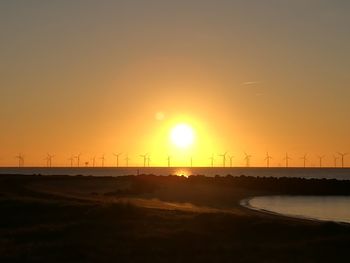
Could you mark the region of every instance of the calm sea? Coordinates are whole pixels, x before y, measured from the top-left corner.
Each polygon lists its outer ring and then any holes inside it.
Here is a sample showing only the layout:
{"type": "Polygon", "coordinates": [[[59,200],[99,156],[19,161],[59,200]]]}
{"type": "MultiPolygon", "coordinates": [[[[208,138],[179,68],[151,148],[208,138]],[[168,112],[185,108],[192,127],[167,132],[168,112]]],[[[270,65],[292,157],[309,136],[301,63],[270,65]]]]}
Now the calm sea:
{"type": "Polygon", "coordinates": [[[261,177],[291,177],[329,179],[350,180],[350,168],[243,168],[239,167],[229,168],[221,168],[217,167],[211,168],[204,167],[200,168],[195,167],[191,168],[186,167],[182,168],[177,167],[172,168],[164,167],[131,167],[127,168],[105,167],[98,167],[94,168],[86,167],[77,168],[77,167],[70,168],[65,167],[53,168],[33,167],[17,168],[13,167],[7,168],[0,168],[0,174],[28,174],[55,175],[59,175],[110,176],[118,176],[144,174],[167,175],[182,175],[186,176],[193,175],[203,175],[211,177],[217,175],[224,176],[229,174],[233,176],[238,176],[243,175],[261,177]]]}
{"type": "Polygon", "coordinates": [[[350,223],[350,196],[262,196],[260,197],[255,197],[242,203],[253,209],[265,211],[293,217],[314,219],[318,220],[342,222],[350,223]]]}

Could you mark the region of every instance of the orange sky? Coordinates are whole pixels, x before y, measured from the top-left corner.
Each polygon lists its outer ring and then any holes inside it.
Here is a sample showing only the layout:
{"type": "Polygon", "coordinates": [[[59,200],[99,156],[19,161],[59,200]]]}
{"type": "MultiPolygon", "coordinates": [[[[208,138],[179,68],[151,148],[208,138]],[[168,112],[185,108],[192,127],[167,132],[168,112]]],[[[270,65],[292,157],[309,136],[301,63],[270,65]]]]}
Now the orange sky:
{"type": "Polygon", "coordinates": [[[24,153],[26,166],[44,165],[46,152],[55,154],[54,165],[69,165],[68,157],[81,153],[82,163],[106,153],[106,165],[115,165],[114,152],[129,153],[131,165],[143,165],[143,160],[138,156],[149,151],[153,165],[167,165],[167,154],[172,155],[174,165],[188,165],[191,155],[195,165],[204,166],[210,165],[209,157],[214,153],[216,158],[215,165],[221,165],[222,160],[216,155],[226,151],[235,156],[233,165],[244,166],[244,152],[252,154],[252,165],[263,166],[266,151],[273,155],[272,166],[284,165],[283,157],[287,151],[292,158],[290,166],[302,166],[301,156],[308,152],[310,166],[318,166],[317,155],[326,155],[324,166],[333,165],[333,156],[337,151],[350,152],[350,91],[348,87],[350,62],[350,18],[346,12],[350,4],[340,1],[256,1],[157,1],[133,1],[55,1],[44,3],[36,1],[8,1],[0,3],[0,19],[2,38],[0,45],[1,64],[0,69],[0,116],[1,120],[0,153],[0,166],[16,165],[15,154],[24,153]],[[169,142],[169,132],[174,125],[184,122],[194,127],[197,137],[194,145],[188,150],[177,149],[169,142]],[[164,112],[164,120],[156,120],[156,112],[164,112]]]}

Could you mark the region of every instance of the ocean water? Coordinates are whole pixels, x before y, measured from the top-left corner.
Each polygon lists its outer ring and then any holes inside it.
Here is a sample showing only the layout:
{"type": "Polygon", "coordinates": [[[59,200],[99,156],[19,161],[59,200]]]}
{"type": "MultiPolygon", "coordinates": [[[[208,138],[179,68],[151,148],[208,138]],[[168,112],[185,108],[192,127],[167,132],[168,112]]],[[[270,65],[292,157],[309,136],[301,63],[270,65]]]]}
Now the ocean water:
{"type": "Polygon", "coordinates": [[[313,219],[325,221],[345,222],[350,224],[350,196],[262,196],[260,197],[255,197],[249,200],[245,204],[249,207],[256,210],[266,211],[292,217],[313,219]]]}
{"type": "Polygon", "coordinates": [[[95,176],[118,176],[144,174],[167,175],[182,175],[186,176],[193,175],[203,175],[211,177],[216,175],[225,176],[227,175],[238,176],[242,175],[260,177],[290,177],[327,179],[350,180],[350,168],[252,168],[247,168],[237,167],[229,168],[215,167],[211,168],[205,167],[146,167],[130,167],[126,168],[106,167],[97,167],[93,168],[89,167],[56,167],[51,168],[37,167],[25,167],[21,168],[11,167],[2,167],[0,170],[0,174],[27,174],[56,175],[72,175],[95,176]]]}

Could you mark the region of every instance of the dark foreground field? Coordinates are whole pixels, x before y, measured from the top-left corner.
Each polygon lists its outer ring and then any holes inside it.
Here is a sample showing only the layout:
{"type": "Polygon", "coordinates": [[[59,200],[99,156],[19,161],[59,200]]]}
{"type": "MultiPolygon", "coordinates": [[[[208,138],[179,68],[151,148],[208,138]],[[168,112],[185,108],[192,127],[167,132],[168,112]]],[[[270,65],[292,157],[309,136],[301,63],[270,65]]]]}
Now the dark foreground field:
{"type": "Polygon", "coordinates": [[[142,176],[138,177],[108,178],[53,176],[48,177],[40,176],[0,175],[0,262],[347,262],[349,257],[347,252],[350,242],[350,226],[342,224],[313,222],[262,214],[248,210],[237,205],[240,199],[258,194],[349,194],[349,183],[343,182],[290,179],[222,178],[211,179],[200,177],[191,178],[142,176]]]}

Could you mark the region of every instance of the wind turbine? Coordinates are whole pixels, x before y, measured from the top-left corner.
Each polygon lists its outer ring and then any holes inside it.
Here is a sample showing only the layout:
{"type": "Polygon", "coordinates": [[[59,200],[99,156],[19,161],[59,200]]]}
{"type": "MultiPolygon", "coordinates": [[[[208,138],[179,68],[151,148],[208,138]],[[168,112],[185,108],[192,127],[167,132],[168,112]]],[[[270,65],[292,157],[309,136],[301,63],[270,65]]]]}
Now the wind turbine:
{"type": "Polygon", "coordinates": [[[266,167],[269,168],[270,166],[270,161],[272,158],[267,151],[266,156],[264,160],[266,160],[266,167]]]}
{"type": "Polygon", "coordinates": [[[116,167],[119,167],[119,156],[123,153],[119,153],[117,154],[113,153],[113,154],[116,158],[117,163],[116,161],[116,167]]]}
{"type": "Polygon", "coordinates": [[[211,161],[211,167],[215,166],[214,165],[214,154],[211,154],[213,155],[209,158],[211,161]]]}
{"type": "Polygon", "coordinates": [[[46,162],[46,167],[49,167],[49,158],[47,155],[43,160],[47,161],[46,162]]]}
{"type": "Polygon", "coordinates": [[[129,167],[129,163],[130,159],[128,154],[127,154],[125,159],[126,163],[126,167],[129,167]]]}
{"type": "Polygon", "coordinates": [[[217,155],[223,158],[223,167],[225,167],[226,163],[226,158],[227,152],[226,152],[222,154],[217,155]]]}
{"type": "Polygon", "coordinates": [[[168,167],[172,166],[171,165],[171,156],[169,155],[168,154],[167,159],[168,167]]]}
{"type": "Polygon", "coordinates": [[[74,157],[75,156],[71,156],[71,157],[67,159],[70,161],[71,167],[73,167],[74,157]]]}
{"type": "Polygon", "coordinates": [[[54,156],[55,155],[52,155],[48,153],[47,154],[47,166],[51,168],[52,166],[52,160],[54,156]]]}
{"type": "Polygon", "coordinates": [[[322,161],[325,157],[325,155],[321,155],[323,156],[317,156],[319,159],[319,165],[321,169],[322,166],[322,161]]]}
{"type": "Polygon", "coordinates": [[[246,162],[246,167],[250,167],[250,160],[252,156],[247,154],[248,153],[243,153],[245,154],[245,158],[244,159],[246,162]]]}
{"type": "Polygon", "coordinates": [[[191,155],[190,160],[190,166],[192,169],[193,165],[193,157],[191,155]]]}
{"type": "Polygon", "coordinates": [[[342,168],[344,168],[344,158],[347,154],[348,156],[348,153],[344,153],[338,152],[338,153],[341,157],[342,168]]]}
{"type": "Polygon", "coordinates": [[[80,159],[81,153],[80,153],[73,158],[76,158],[77,160],[77,167],[81,166],[80,165],[80,159]]]}
{"type": "Polygon", "coordinates": [[[303,160],[303,164],[304,168],[306,168],[307,154],[304,154],[304,156],[300,158],[303,160]]]}
{"type": "Polygon", "coordinates": [[[232,161],[234,157],[235,156],[229,155],[230,165],[231,168],[232,166],[233,161],[232,163],[232,161]]]}
{"type": "Polygon", "coordinates": [[[338,157],[334,155],[333,154],[334,162],[334,167],[337,167],[337,160],[340,158],[338,157]]]}
{"type": "Polygon", "coordinates": [[[289,166],[289,160],[291,160],[291,159],[288,154],[289,153],[286,153],[285,158],[282,160],[285,160],[286,163],[285,164],[286,168],[290,167],[289,166]]]}
{"type": "Polygon", "coordinates": [[[101,158],[100,156],[101,162],[101,167],[104,167],[105,158],[105,154],[102,154],[101,158]]]}
{"type": "Polygon", "coordinates": [[[16,156],[15,157],[17,160],[18,158],[18,167],[20,167],[24,166],[24,156],[20,153],[16,156]]]}
{"type": "Polygon", "coordinates": [[[150,167],[150,162],[151,160],[150,155],[148,155],[147,160],[147,166],[150,167]]]}
{"type": "Polygon", "coordinates": [[[50,164],[50,169],[52,166],[52,161],[55,156],[56,155],[53,155],[49,154],[50,164]]]}
{"type": "Polygon", "coordinates": [[[95,163],[96,157],[94,156],[95,157],[91,158],[92,163],[92,167],[95,167],[95,163]]]}
{"type": "Polygon", "coordinates": [[[138,155],[142,158],[143,158],[143,167],[146,167],[146,164],[148,153],[142,155],[138,155]]]}

